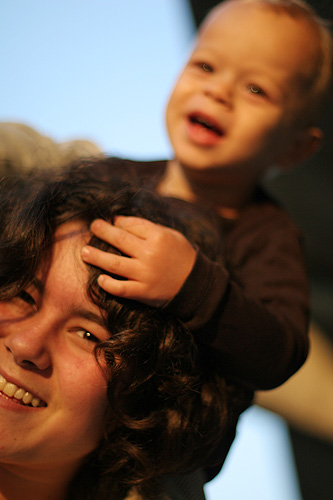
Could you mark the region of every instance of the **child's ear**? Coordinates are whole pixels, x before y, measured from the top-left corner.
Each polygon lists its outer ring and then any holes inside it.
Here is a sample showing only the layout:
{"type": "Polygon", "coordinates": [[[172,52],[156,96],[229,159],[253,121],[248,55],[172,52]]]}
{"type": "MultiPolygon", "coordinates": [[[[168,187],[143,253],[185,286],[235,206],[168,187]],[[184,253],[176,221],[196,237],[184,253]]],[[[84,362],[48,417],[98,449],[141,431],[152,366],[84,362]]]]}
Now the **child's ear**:
{"type": "Polygon", "coordinates": [[[323,133],[321,129],[317,127],[309,127],[298,134],[294,140],[294,141],[279,163],[279,167],[283,170],[288,170],[308,159],[316,153],[320,148],[322,144],[323,138],[323,133]]]}

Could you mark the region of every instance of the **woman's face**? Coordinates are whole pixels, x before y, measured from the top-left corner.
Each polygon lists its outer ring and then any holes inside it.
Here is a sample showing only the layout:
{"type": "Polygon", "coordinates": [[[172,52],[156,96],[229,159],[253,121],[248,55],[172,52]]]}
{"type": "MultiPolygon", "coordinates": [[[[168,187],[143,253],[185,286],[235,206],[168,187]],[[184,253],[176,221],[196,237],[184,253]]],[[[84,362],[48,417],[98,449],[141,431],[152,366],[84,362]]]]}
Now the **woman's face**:
{"type": "Polygon", "coordinates": [[[103,325],[100,311],[86,294],[88,271],[80,257],[80,251],[89,238],[89,233],[80,222],[75,221],[61,225],[57,231],[50,261],[39,270],[33,284],[27,288],[23,294],[9,301],[0,302],[0,410],[0,463],[9,465],[48,466],[54,470],[57,466],[74,468],[80,464],[82,458],[95,448],[102,437],[107,404],[106,389],[107,383],[94,356],[94,347],[97,339],[106,340],[110,335],[103,325]]]}

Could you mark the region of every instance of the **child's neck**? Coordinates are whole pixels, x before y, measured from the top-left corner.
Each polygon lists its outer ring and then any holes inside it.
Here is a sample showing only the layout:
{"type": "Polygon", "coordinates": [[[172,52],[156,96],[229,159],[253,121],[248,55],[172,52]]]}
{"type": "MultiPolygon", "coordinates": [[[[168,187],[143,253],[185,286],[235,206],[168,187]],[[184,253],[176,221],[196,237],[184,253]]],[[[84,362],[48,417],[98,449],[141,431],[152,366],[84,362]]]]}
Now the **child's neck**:
{"type": "Polygon", "coordinates": [[[172,196],[183,199],[201,206],[207,207],[225,217],[232,219],[237,218],[241,209],[249,203],[253,195],[254,186],[247,183],[243,185],[237,180],[231,179],[229,175],[225,175],[225,180],[222,179],[223,175],[219,175],[219,182],[203,182],[202,173],[192,169],[183,168],[175,159],[168,162],[165,174],[158,186],[158,192],[165,196],[172,196]]]}

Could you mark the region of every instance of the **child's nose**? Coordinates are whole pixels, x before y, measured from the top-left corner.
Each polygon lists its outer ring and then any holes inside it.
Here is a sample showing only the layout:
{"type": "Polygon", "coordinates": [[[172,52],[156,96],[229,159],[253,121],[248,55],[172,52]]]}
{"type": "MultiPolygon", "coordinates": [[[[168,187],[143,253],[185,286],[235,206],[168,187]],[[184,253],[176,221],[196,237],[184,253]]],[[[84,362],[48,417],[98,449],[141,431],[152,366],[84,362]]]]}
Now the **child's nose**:
{"type": "Polygon", "coordinates": [[[5,339],[5,347],[12,355],[17,364],[25,368],[33,368],[44,371],[50,367],[51,363],[51,358],[49,350],[45,328],[38,326],[20,325],[24,327],[15,328],[15,331],[7,335],[5,339]]]}
{"type": "Polygon", "coordinates": [[[205,92],[206,95],[227,107],[232,107],[233,90],[232,89],[233,87],[231,78],[227,75],[220,75],[206,83],[205,92]]]}

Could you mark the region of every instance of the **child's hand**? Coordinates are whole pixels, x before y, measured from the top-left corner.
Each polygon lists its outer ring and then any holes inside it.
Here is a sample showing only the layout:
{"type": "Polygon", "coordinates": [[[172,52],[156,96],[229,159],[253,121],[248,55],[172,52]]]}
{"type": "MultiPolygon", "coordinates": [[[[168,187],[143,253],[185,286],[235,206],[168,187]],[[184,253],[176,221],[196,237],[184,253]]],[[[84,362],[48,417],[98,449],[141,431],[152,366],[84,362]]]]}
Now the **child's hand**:
{"type": "Polygon", "coordinates": [[[180,232],[138,217],[117,216],[113,225],[103,220],[95,220],[91,226],[91,230],[95,236],[117,248],[127,256],[120,256],[89,246],[84,247],[82,251],[82,257],[85,262],[96,266],[112,274],[125,278],[126,280],[121,280],[102,274],[98,277],[98,283],[105,291],[116,296],[133,299],[157,307],[162,306],[175,296],[180,289],[195,263],[196,250],[180,232]]]}

